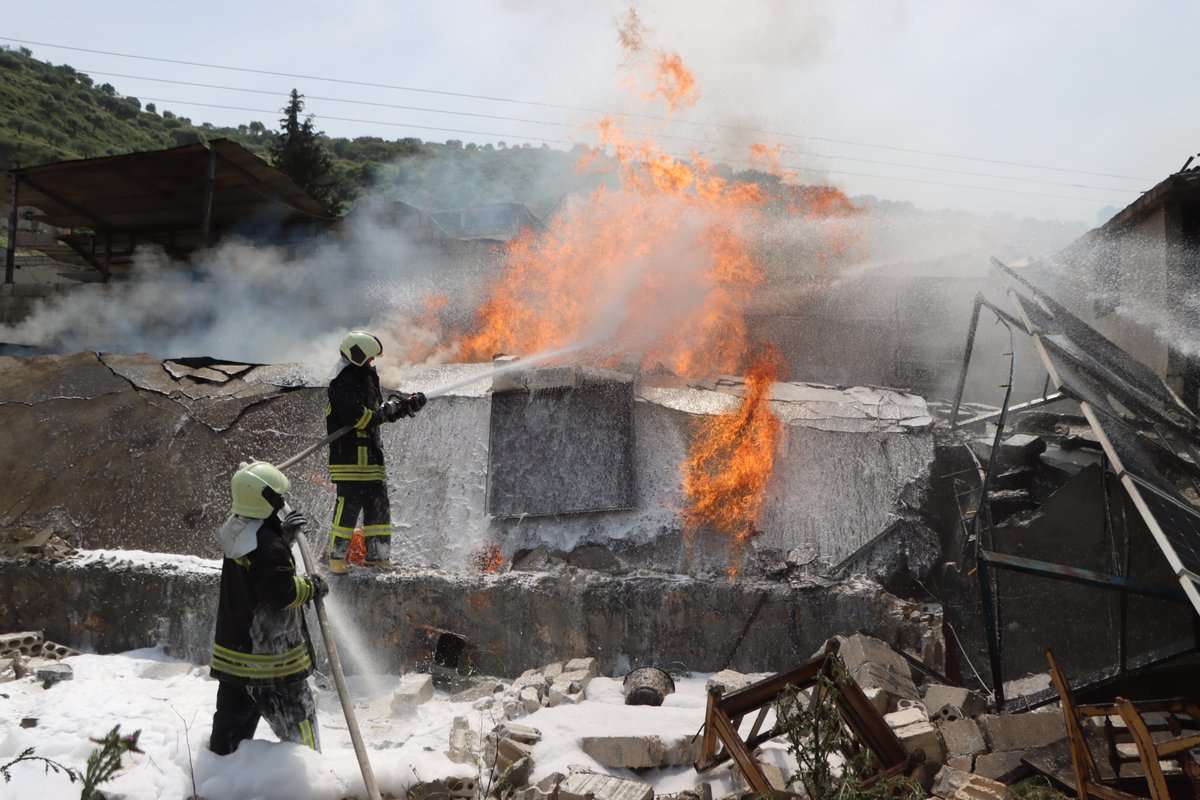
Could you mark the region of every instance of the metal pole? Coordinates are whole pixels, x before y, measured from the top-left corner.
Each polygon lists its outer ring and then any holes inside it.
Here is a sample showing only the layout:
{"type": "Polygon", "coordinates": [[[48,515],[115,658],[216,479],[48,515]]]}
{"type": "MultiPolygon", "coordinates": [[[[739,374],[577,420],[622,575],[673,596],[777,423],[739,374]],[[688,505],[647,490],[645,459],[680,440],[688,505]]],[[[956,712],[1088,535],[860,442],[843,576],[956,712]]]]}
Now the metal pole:
{"type": "MultiPolygon", "coordinates": [[[[320,628],[326,647],[334,680],[347,724],[348,729],[364,781],[368,795],[371,800],[382,800],[353,711],[353,707],[345,681],[338,650],[325,611],[322,598],[318,594],[313,601],[320,628]]],[[[301,533],[297,538],[306,571],[311,574],[315,574],[314,564],[305,536],[301,533]]]]}
{"type": "Polygon", "coordinates": [[[211,218],[215,180],[216,162],[217,158],[215,150],[210,149],[203,201],[203,214],[201,228],[202,241],[205,247],[210,246],[211,218]]]}
{"type": "Polygon", "coordinates": [[[980,293],[976,295],[967,339],[964,352],[962,368],[960,373],[951,414],[951,428],[957,427],[958,413],[965,387],[969,363],[972,351],[980,314],[980,309],[983,302],[983,297],[980,293]]]}
{"type": "Polygon", "coordinates": [[[8,223],[8,241],[5,258],[5,284],[11,284],[15,282],[14,273],[18,218],[18,191],[19,179],[16,174],[12,174],[12,184],[11,205],[8,223]]]}

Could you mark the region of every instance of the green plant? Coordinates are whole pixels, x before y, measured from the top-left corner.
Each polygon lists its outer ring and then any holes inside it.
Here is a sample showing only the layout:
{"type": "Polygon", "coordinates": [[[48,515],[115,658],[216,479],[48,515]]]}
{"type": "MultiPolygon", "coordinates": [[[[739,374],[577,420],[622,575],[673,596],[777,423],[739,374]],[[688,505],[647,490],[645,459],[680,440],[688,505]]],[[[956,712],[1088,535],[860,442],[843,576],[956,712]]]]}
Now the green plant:
{"type": "Polygon", "coordinates": [[[10,768],[21,762],[39,761],[43,763],[46,774],[52,772],[65,774],[72,783],[81,777],[77,771],[51,759],[35,755],[34,747],[28,747],[12,760],[0,766],[0,774],[6,783],[10,782],[12,778],[10,768]]]}
{"type": "Polygon", "coordinates": [[[126,736],[120,735],[120,726],[117,725],[101,739],[89,739],[94,743],[101,746],[88,757],[86,772],[83,777],[83,788],[80,800],[98,800],[101,796],[97,789],[99,785],[111,779],[122,767],[122,758],[127,753],[142,753],[137,744],[140,734],[140,730],[126,736]]]}
{"type": "Polygon", "coordinates": [[[1012,788],[1015,795],[1022,800],[1067,800],[1068,796],[1055,788],[1048,778],[1039,775],[1022,780],[1012,788]]]}
{"type": "Polygon", "coordinates": [[[137,746],[140,730],[122,737],[118,725],[102,738],[89,740],[100,746],[89,755],[86,769],[83,774],[54,760],[36,755],[33,747],[27,748],[12,760],[0,766],[0,773],[6,784],[12,780],[10,768],[21,762],[39,761],[44,764],[46,772],[62,773],[73,783],[78,780],[82,781],[81,800],[99,800],[102,796],[96,787],[111,779],[122,767],[122,757],[127,753],[143,753],[137,746]]]}
{"type": "Polygon", "coordinates": [[[837,690],[851,680],[838,660],[830,660],[820,672],[810,694],[796,688],[781,694],[775,702],[777,724],[787,742],[788,751],[796,761],[797,769],[789,778],[789,783],[803,785],[810,800],[918,800],[925,796],[917,782],[903,775],[867,783],[877,770],[872,753],[855,739],[836,705],[837,690]]]}

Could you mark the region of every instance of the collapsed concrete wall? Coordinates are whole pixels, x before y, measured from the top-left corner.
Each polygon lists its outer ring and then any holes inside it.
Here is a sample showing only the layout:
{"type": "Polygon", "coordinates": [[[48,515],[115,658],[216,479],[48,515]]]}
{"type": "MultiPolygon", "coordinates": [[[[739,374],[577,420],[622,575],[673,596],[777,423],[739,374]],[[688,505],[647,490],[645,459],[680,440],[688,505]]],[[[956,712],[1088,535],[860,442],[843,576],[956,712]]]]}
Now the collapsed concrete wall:
{"type": "MultiPolygon", "coordinates": [[[[83,353],[62,357],[0,358],[0,425],[8,434],[9,446],[0,453],[0,468],[11,478],[0,486],[0,530],[11,541],[50,529],[78,547],[131,549],[212,557],[217,554],[215,532],[228,512],[227,481],[239,462],[251,458],[282,462],[324,436],[325,388],[295,365],[253,366],[83,353]]],[[[383,427],[395,526],[394,557],[403,564],[472,571],[483,553],[497,547],[505,557],[540,546],[567,551],[600,544],[616,555],[615,571],[644,568],[722,574],[740,546],[722,534],[704,531],[684,546],[681,511],[686,507],[680,472],[697,419],[736,409],[743,386],[734,378],[702,388],[656,385],[646,376],[636,384],[634,405],[636,508],[621,511],[497,519],[485,515],[491,381],[480,380],[433,399],[420,415],[383,427]]],[[[808,549],[825,563],[837,562],[885,528],[907,486],[926,479],[933,454],[930,420],[922,398],[898,392],[779,383],[773,388],[771,407],[786,429],[752,549],[808,549]]],[[[317,548],[335,497],[320,451],[290,470],[295,505],[308,511],[317,548]]],[[[414,370],[403,377],[404,390],[429,390],[494,372],[490,363],[414,370]]]]}
{"type": "MultiPolygon", "coordinates": [[[[848,580],[829,587],[792,587],[785,583],[758,581],[708,581],[650,573],[620,577],[569,568],[552,572],[464,573],[410,569],[379,575],[350,575],[337,578],[329,598],[337,617],[354,621],[337,633],[342,650],[349,650],[350,635],[369,645],[374,666],[395,672],[415,666],[414,638],[425,626],[452,631],[469,638],[471,665],[486,674],[509,676],[563,658],[595,656],[606,674],[619,674],[642,664],[682,665],[700,671],[715,671],[725,666],[749,671],[785,669],[810,656],[831,636],[865,628],[894,647],[920,654],[929,648],[929,635],[940,635],[940,620],[911,602],[896,599],[868,580],[848,580]]],[[[74,648],[105,653],[158,645],[170,654],[202,664],[209,660],[221,562],[190,557],[91,550],[63,560],[0,558],[0,582],[8,589],[0,600],[0,617],[10,629],[43,630],[48,637],[74,648]]]]}

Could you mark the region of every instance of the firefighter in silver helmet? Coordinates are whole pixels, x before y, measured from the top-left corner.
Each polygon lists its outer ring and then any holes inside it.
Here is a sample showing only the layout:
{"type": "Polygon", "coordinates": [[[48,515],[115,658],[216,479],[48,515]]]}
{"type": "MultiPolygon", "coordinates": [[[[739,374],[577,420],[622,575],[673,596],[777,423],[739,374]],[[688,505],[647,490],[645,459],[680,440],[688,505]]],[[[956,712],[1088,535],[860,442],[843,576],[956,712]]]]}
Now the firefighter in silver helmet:
{"type": "Polygon", "coordinates": [[[269,462],[256,461],[241,466],[231,479],[232,511],[218,533],[224,557],[210,674],[219,681],[209,749],[221,756],[234,752],[240,742],[253,737],[260,718],[264,718],[281,741],[292,741],[320,750],[315,703],[306,679],[313,672],[314,652],[301,607],[327,591],[327,585],[317,575],[297,575],[291,548],[307,517],[300,511],[291,509],[284,498],[290,486],[287,477],[269,462]]]}
{"type": "Polygon", "coordinates": [[[425,405],[426,399],[422,393],[394,394],[384,401],[373,360],[382,355],[383,347],[378,337],[367,331],[357,330],[348,333],[341,343],[339,360],[329,387],[326,410],[327,432],[331,434],[348,425],[354,429],[330,443],[329,462],[330,479],[336,484],[337,494],[330,531],[329,568],[334,574],[347,571],[350,540],[361,513],[366,547],[365,563],[369,566],[385,566],[390,563],[391,527],[386,469],[379,428],[380,424],[393,422],[404,416],[412,416],[425,405]]]}

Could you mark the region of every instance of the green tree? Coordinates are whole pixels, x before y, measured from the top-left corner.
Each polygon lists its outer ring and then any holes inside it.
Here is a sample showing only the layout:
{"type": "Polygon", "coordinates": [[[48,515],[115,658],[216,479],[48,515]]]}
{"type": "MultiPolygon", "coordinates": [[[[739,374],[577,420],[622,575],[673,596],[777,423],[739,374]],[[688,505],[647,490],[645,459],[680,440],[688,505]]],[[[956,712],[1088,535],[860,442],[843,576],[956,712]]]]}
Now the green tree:
{"type": "Polygon", "coordinates": [[[332,177],[332,161],[321,140],[323,133],[314,130],[312,115],[300,120],[304,108],[303,97],[293,88],[288,105],[283,110],[285,115],[280,121],[280,130],[276,140],[269,148],[270,159],[274,165],[330,211],[336,202],[330,190],[330,181],[332,177]]]}

